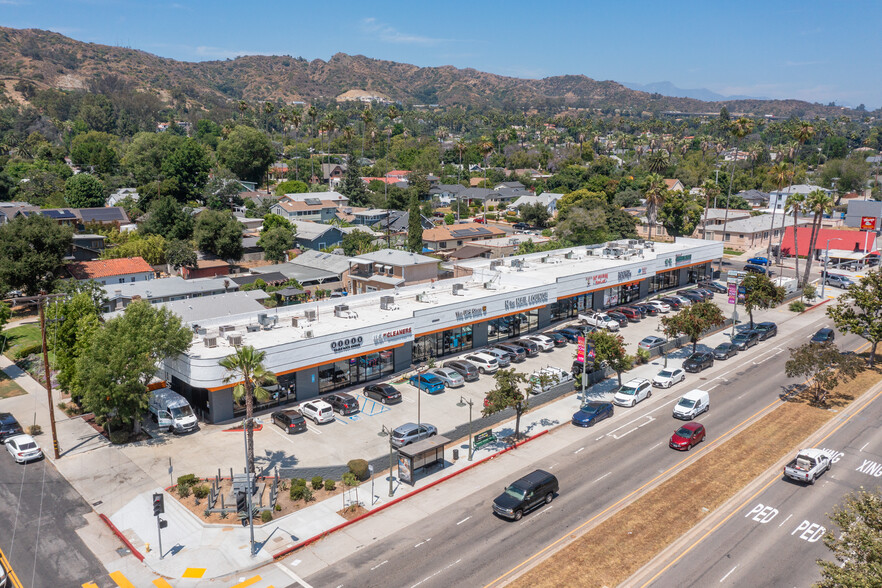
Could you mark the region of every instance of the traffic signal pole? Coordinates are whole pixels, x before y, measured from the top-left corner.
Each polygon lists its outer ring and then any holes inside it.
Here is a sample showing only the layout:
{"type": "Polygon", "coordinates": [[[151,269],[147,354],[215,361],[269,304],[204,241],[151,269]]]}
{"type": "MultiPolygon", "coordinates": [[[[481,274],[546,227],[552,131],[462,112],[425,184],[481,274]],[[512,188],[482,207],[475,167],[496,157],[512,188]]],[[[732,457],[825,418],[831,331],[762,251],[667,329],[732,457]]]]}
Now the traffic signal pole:
{"type": "Polygon", "coordinates": [[[153,493],[153,513],[156,518],[157,522],[158,543],[160,556],[161,561],[164,557],[164,553],[162,549],[161,536],[161,529],[168,524],[164,521],[163,521],[159,515],[164,513],[164,495],[161,493],[153,493]]]}

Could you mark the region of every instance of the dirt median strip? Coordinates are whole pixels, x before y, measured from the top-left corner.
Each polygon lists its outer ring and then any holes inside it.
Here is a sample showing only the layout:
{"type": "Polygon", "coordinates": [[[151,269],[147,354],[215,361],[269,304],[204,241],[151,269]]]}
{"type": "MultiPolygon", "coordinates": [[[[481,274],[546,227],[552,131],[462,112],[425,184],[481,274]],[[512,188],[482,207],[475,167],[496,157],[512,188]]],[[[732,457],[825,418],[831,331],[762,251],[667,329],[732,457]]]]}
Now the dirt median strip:
{"type": "MultiPolygon", "coordinates": [[[[565,585],[594,586],[616,586],[630,577],[668,545],[702,520],[785,455],[798,449],[806,437],[835,416],[833,411],[810,406],[799,398],[782,405],[629,505],[617,512],[516,578],[510,585],[523,588],[554,587],[565,585]]],[[[840,408],[846,406],[880,380],[881,369],[863,371],[855,380],[839,386],[830,398],[831,403],[840,408]]]]}

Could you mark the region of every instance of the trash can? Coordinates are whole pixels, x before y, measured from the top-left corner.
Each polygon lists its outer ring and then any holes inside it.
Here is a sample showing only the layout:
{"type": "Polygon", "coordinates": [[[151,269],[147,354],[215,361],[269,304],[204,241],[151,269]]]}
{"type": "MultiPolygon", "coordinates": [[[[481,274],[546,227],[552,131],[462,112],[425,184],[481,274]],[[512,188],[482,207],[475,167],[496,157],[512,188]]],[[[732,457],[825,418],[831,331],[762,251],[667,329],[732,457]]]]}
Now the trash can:
{"type": "Polygon", "coordinates": [[[457,461],[459,458],[459,449],[453,449],[453,461],[457,461]]]}

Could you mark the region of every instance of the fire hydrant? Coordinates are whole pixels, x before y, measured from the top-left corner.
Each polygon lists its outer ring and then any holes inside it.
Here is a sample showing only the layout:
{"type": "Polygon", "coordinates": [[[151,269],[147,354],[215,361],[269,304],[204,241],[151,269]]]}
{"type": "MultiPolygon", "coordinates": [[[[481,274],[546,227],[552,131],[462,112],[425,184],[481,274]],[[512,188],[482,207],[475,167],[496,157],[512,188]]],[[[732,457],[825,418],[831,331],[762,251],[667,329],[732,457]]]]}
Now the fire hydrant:
{"type": "Polygon", "coordinates": [[[150,545],[151,544],[147,543],[145,545],[145,550],[146,552],[150,552],[150,545]]]}

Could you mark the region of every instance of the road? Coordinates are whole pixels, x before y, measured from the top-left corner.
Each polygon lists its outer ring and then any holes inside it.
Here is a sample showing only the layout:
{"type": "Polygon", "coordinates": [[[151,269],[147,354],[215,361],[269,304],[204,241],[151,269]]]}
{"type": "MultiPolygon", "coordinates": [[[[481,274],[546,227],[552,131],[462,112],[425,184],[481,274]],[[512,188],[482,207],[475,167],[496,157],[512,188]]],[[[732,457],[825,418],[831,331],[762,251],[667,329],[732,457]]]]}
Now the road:
{"type": "MultiPolygon", "coordinates": [[[[491,515],[490,504],[501,489],[497,482],[488,487],[479,468],[463,475],[471,477],[476,491],[450,507],[403,527],[390,536],[371,543],[305,578],[313,586],[436,586],[456,584],[475,586],[493,583],[550,544],[614,506],[661,475],[681,468],[732,434],[734,429],[754,416],[777,405],[778,395],[795,382],[784,377],[782,366],[787,348],[804,342],[824,321],[822,314],[793,333],[785,322],[778,336],[700,374],[688,377],[687,382],[665,391],[656,390],[652,398],[630,409],[616,407],[616,417],[587,430],[565,427],[551,435],[558,448],[538,462],[511,472],[507,480],[513,480],[539,466],[558,475],[561,491],[553,503],[530,514],[515,524],[491,515]],[[666,446],[671,434],[681,423],[670,416],[673,405],[684,392],[699,386],[711,392],[711,410],[698,419],[708,428],[708,440],[690,453],[677,453],[666,446]]],[[[856,349],[861,341],[844,335],[837,340],[843,349],[856,349]]],[[[334,550],[334,536],[323,541],[325,554],[334,550]]]]}
{"type": "Polygon", "coordinates": [[[650,586],[784,586],[808,586],[821,579],[816,559],[832,560],[832,554],[824,545],[821,537],[832,525],[827,515],[844,495],[861,487],[875,487],[882,472],[882,401],[877,398],[820,444],[832,456],[833,466],[812,486],[807,486],[776,476],[760,494],[746,501],[730,519],[706,536],[683,557],[685,549],[671,555],[670,561],[677,561],[653,580],[650,586]]]}
{"type": "Polygon", "coordinates": [[[86,523],[82,517],[92,509],[59,473],[50,461],[44,460],[23,465],[16,464],[3,448],[0,457],[0,520],[3,531],[0,535],[0,548],[9,560],[15,573],[24,587],[71,586],[72,579],[93,578],[102,588],[116,585],[109,580],[105,569],[75,531],[86,523]]]}

